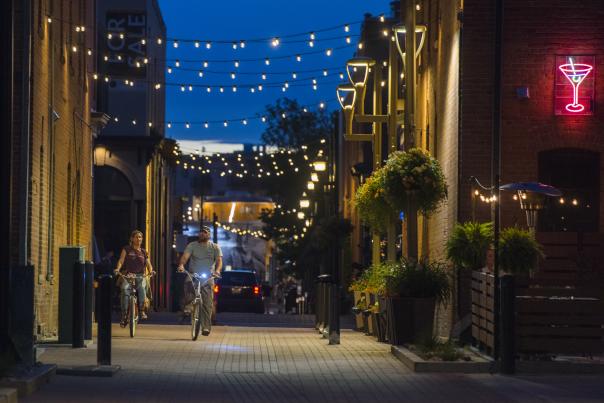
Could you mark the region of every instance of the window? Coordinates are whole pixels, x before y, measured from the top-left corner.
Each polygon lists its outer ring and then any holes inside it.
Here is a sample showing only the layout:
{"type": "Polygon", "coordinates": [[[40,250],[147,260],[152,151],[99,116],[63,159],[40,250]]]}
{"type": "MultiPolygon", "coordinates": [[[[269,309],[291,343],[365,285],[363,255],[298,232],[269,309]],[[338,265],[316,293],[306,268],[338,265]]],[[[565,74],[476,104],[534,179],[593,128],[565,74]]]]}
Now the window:
{"type": "Polygon", "coordinates": [[[540,213],[538,226],[539,231],[552,232],[564,231],[581,232],[599,232],[600,153],[578,149],[557,149],[539,153],[539,178],[540,182],[551,185],[561,190],[563,194],[561,198],[548,198],[545,210],[540,213]]]}

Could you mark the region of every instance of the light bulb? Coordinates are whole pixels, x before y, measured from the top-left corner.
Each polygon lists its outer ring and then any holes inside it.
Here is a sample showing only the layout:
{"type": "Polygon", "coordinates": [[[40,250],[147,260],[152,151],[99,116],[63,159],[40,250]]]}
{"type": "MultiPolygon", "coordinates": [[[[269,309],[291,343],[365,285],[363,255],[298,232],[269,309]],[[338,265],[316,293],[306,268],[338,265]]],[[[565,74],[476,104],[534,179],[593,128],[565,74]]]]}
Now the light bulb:
{"type": "Polygon", "coordinates": [[[309,41],[308,43],[309,47],[314,47],[314,41],[309,41]]]}
{"type": "Polygon", "coordinates": [[[270,65],[270,61],[267,57],[265,60],[265,63],[266,65],[270,65]]]}
{"type": "Polygon", "coordinates": [[[265,73],[261,73],[263,74],[261,76],[262,80],[266,80],[267,77],[265,73]]]}
{"type": "Polygon", "coordinates": [[[207,122],[208,121],[204,122],[204,127],[207,128],[209,127],[209,123],[207,122]]]}
{"type": "Polygon", "coordinates": [[[273,47],[277,47],[280,43],[280,39],[277,37],[273,38],[273,39],[271,43],[273,47]]]}
{"type": "Polygon", "coordinates": [[[168,66],[167,71],[170,75],[172,72],[172,68],[170,67],[169,68],[168,66]]]}
{"type": "Polygon", "coordinates": [[[245,119],[243,119],[242,123],[244,124],[242,125],[247,125],[247,120],[245,119]]]}
{"type": "Polygon", "coordinates": [[[235,49],[237,49],[237,45],[238,46],[236,42],[233,42],[232,44],[232,48],[235,49]]]}
{"type": "Polygon", "coordinates": [[[239,61],[237,60],[235,60],[234,63],[235,68],[238,68],[240,65],[239,61]]]}
{"type": "Polygon", "coordinates": [[[176,41],[173,42],[173,47],[176,48],[180,47],[179,46],[179,43],[176,41]]]}
{"type": "Polygon", "coordinates": [[[358,47],[358,49],[363,49],[363,43],[361,42],[359,42],[358,47]]]}
{"type": "Polygon", "coordinates": [[[162,39],[161,38],[157,38],[157,44],[160,45],[162,44],[162,39]]]}
{"type": "Polygon", "coordinates": [[[225,120],[223,124],[225,128],[226,127],[228,126],[228,121],[225,120]]]}
{"type": "Polygon", "coordinates": [[[120,33],[119,36],[120,39],[124,39],[124,34],[122,33],[120,33]]]}
{"type": "Polygon", "coordinates": [[[184,92],[185,90],[185,86],[181,86],[181,92],[184,92]]]}
{"type": "Polygon", "coordinates": [[[180,67],[180,62],[181,61],[177,60],[175,62],[175,67],[180,67]]]}
{"type": "Polygon", "coordinates": [[[347,36],[345,40],[346,40],[346,43],[350,44],[351,42],[351,37],[347,36]]]}
{"type": "Polygon", "coordinates": [[[190,124],[187,122],[186,121],[185,126],[188,130],[190,128],[190,124]]]}
{"type": "Polygon", "coordinates": [[[206,49],[211,49],[211,42],[206,42],[206,49]]]}
{"type": "Polygon", "coordinates": [[[327,70],[323,70],[323,76],[327,76],[328,75],[328,71],[327,70]]]}
{"type": "Polygon", "coordinates": [[[295,79],[297,78],[297,76],[296,72],[293,72],[292,74],[292,78],[295,79]]]}
{"type": "Polygon", "coordinates": [[[210,65],[209,64],[208,61],[204,61],[203,63],[203,67],[206,68],[210,65]]]}
{"type": "Polygon", "coordinates": [[[168,128],[171,128],[172,126],[171,122],[168,122],[167,125],[168,128]]]}
{"type": "Polygon", "coordinates": [[[210,93],[211,91],[211,87],[207,87],[207,92],[210,93]]]}
{"type": "Polygon", "coordinates": [[[326,54],[327,56],[331,56],[332,54],[332,50],[331,48],[326,50],[326,54]]]}
{"type": "Polygon", "coordinates": [[[241,48],[245,48],[245,42],[243,41],[241,41],[239,45],[240,45],[241,48]]]}
{"type": "Polygon", "coordinates": [[[222,87],[220,87],[219,90],[222,94],[224,92],[224,88],[222,87]]]}
{"type": "Polygon", "coordinates": [[[316,37],[314,32],[311,32],[310,34],[310,38],[311,40],[315,40],[316,37]]]}
{"type": "Polygon", "coordinates": [[[345,25],[344,27],[344,31],[347,32],[349,32],[350,28],[349,25],[345,25]]]}
{"type": "Polygon", "coordinates": [[[302,59],[300,55],[296,55],[296,60],[297,62],[301,62],[302,59]]]}
{"type": "Polygon", "coordinates": [[[323,102],[322,101],[319,105],[319,106],[322,110],[325,106],[325,103],[323,102]]]}
{"type": "Polygon", "coordinates": [[[202,78],[204,74],[202,70],[200,70],[198,74],[200,78],[202,78]]]}
{"type": "Polygon", "coordinates": [[[235,86],[233,86],[232,89],[233,92],[237,92],[237,87],[235,86]]]}
{"type": "Polygon", "coordinates": [[[200,47],[200,43],[197,41],[196,40],[194,44],[195,48],[199,48],[200,47]]]}
{"type": "Polygon", "coordinates": [[[142,45],[146,45],[146,40],[144,37],[142,40],[141,38],[141,43],[142,45]]]}
{"type": "Polygon", "coordinates": [[[385,18],[384,14],[381,14],[379,17],[380,22],[385,22],[385,18]]]}
{"type": "Polygon", "coordinates": [[[263,86],[262,85],[258,85],[258,90],[261,91],[263,90],[263,86]]]}
{"type": "Polygon", "coordinates": [[[233,72],[231,72],[230,76],[232,77],[230,78],[234,80],[236,78],[236,74],[233,72]]]}
{"type": "Polygon", "coordinates": [[[262,122],[266,122],[266,117],[264,116],[262,116],[261,119],[262,122]]]}
{"type": "Polygon", "coordinates": [[[192,85],[190,85],[189,84],[188,89],[190,92],[194,90],[193,89],[192,85]]]}

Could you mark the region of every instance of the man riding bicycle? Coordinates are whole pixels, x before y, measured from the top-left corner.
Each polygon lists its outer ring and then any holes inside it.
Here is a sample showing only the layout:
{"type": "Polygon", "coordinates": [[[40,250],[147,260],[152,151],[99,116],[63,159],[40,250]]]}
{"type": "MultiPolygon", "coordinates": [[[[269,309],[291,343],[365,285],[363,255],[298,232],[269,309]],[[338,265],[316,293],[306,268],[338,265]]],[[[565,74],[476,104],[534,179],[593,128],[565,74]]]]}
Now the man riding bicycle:
{"type": "MultiPolygon", "coordinates": [[[[200,230],[198,240],[188,244],[181,258],[178,268],[178,272],[184,272],[186,263],[189,262],[189,272],[195,273],[207,280],[204,283],[201,289],[202,299],[202,313],[201,317],[202,335],[207,337],[210,333],[211,327],[211,319],[213,308],[213,292],[214,282],[213,277],[219,277],[222,269],[222,251],[218,245],[210,241],[210,228],[204,225],[200,230]]],[[[191,280],[188,278],[186,282],[191,280]]]]}

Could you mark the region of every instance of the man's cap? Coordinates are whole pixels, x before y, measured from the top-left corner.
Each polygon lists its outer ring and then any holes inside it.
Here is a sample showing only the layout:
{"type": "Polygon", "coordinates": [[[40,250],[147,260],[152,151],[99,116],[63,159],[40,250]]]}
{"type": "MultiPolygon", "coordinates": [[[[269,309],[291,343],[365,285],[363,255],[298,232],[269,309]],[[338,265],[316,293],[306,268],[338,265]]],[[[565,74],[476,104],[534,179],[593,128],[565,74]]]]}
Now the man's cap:
{"type": "Polygon", "coordinates": [[[205,232],[210,233],[211,231],[210,227],[206,226],[202,226],[200,229],[200,232],[205,232]]]}

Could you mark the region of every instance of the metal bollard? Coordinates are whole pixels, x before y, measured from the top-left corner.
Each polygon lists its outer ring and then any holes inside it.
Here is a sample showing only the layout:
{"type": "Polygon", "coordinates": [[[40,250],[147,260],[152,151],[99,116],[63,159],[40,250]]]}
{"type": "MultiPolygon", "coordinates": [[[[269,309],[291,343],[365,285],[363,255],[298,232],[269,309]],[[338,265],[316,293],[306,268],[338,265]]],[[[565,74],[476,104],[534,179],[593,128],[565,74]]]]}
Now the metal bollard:
{"type": "Polygon", "coordinates": [[[340,309],[339,304],[339,292],[338,285],[332,282],[333,283],[328,284],[329,290],[329,297],[328,320],[328,335],[329,345],[336,345],[340,344],[340,328],[339,313],[340,309]]]}
{"type": "Polygon", "coordinates": [[[99,316],[97,320],[98,324],[98,334],[97,341],[98,345],[97,354],[97,365],[111,365],[111,338],[112,334],[111,323],[111,304],[112,276],[107,274],[104,274],[99,277],[99,302],[100,304],[98,308],[99,316]]]}
{"type": "Polygon", "coordinates": [[[500,298],[500,322],[501,336],[500,340],[501,362],[501,373],[506,374],[515,374],[515,291],[514,276],[510,275],[505,275],[500,278],[501,295],[500,298]]]}
{"type": "Polygon", "coordinates": [[[84,340],[92,340],[92,324],[93,302],[94,295],[93,294],[94,270],[94,263],[90,261],[86,261],[85,263],[84,284],[85,282],[84,297],[85,298],[84,305],[84,340]]]}
{"type": "Polygon", "coordinates": [[[79,348],[84,347],[84,325],[85,285],[84,280],[85,266],[85,262],[76,262],[74,266],[73,275],[73,307],[72,330],[72,348],[79,348]]]}

